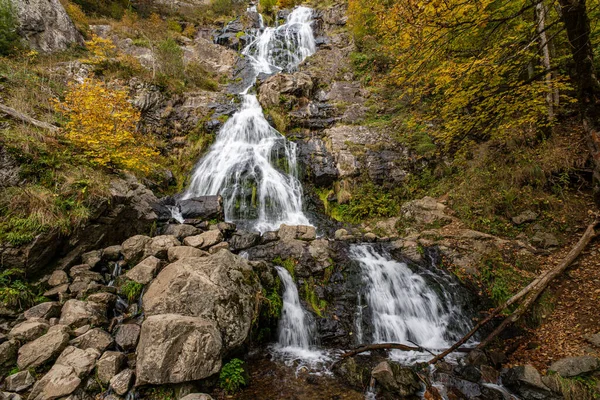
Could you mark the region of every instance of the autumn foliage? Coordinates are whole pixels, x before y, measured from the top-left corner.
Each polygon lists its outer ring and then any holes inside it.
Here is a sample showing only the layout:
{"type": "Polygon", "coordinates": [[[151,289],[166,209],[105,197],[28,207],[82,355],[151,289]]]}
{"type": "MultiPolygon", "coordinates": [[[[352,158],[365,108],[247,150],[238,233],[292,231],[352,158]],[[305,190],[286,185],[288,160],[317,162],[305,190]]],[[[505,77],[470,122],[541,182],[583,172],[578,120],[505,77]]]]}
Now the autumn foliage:
{"type": "Polygon", "coordinates": [[[63,113],[67,120],[64,130],[65,138],[74,144],[78,152],[82,154],[94,165],[111,169],[124,169],[146,174],[152,171],[155,157],[157,153],[149,142],[142,135],[138,133],[136,127],[140,119],[140,112],[133,107],[128,100],[128,93],[121,89],[110,88],[102,81],[92,78],[87,78],[80,84],[72,84],[63,102],[57,102],[57,109],[63,113]]]}

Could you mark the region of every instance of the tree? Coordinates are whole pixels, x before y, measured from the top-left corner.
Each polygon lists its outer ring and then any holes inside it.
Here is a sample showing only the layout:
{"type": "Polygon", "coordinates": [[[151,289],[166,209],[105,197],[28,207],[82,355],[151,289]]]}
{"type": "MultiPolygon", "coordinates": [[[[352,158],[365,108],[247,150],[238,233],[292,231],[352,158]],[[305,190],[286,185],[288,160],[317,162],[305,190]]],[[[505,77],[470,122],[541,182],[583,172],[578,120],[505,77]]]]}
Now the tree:
{"type": "Polygon", "coordinates": [[[158,154],[149,141],[137,132],[136,127],[140,119],[140,113],[129,103],[127,92],[123,90],[110,88],[102,81],[92,78],[87,78],[80,84],[71,84],[64,102],[57,102],[57,108],[67,117],[67,122],[64,128],[65,137],[76,146],[77,150],[83,154],[92,164],[112,169],[125,169],[147,174],[152,171],[154,164],[154,159],[158,154]]]}
{"type": "Polygon", "coordinates": [[[18,23],[15,8],[11,0],[0,0],[0,56],[9,54],[19,47],[19,36],[17,32],[18,23]]]}

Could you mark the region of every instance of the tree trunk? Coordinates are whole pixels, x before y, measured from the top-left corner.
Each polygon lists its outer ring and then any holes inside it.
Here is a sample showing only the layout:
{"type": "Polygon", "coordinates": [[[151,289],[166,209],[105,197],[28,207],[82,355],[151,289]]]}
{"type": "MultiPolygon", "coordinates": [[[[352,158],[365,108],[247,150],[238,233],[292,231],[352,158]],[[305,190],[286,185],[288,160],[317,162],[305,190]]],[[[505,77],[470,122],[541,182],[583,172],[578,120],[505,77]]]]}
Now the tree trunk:
{"type": "Polygon", "coordinates": [[[555,104],[555,99],[553,78],[550,55],[550,49],[546,29],[546,22],[547,8],[543,2],[538,2],[535,9],[537,31],[539,36],[539,43],[541,55],[541,61],[543,66],[546,71],[546,76],[545,78],[547,87],[546,100],[548,107],[548,116],[550,120],[553,120],[555,116],[554,108],[555,104]]]}
{"type": "Polygon", "coordinates": [[[594,185],[594,198],[600,205],[600,86],[593,63],[593,49],[590,39],[590,23],[586,6],[586,0],[559,0],[562,13],[562,19],[566,29],[569,42],[571,46],[572,56],[575,67],[575,81],[577,85],[579,101],[584,128],[588,136],[587,141],[594,165],[593,181],[594,185]]]}

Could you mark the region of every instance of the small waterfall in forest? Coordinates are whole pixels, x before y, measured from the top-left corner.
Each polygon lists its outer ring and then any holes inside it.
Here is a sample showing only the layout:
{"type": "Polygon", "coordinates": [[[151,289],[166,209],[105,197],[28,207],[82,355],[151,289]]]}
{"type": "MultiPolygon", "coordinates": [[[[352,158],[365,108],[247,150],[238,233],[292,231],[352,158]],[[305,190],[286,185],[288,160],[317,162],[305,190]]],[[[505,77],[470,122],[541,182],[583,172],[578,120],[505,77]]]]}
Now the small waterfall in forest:
{"type": "Polygon", "coordinates": [[[247,46],[242,53],[249,61],[254,76],[252,84],[241,93],[242,100],[241,109],[227,121],[219,132],[216,142],[195,168],[190,186],[182,198],[187,199],[198,196],[219,194],[223,197],[226,220],[239,223],[261,232],[278,229],[281,224],[298,225],[310,225],[309,221],[303,212],[302,187],[297,175],[296,144],[287,141],[283,135],[268,124],[256,95],[248,94],[259,74],[269,75],[283,71],[292,71],[307,57],[317,51],[311,25],[313,12],[310,8],[298,7],[289,16],[286,23],[276,28],[264,28],[247,46]]]}
{"type": "MultiPolygon", "coordinates": [[[[412,345],[416,344],[426,349],[437,350],[446,349],[462,336],[470,327],[469,321],[447,295],[440,298],[428,284],[424,278],[411,270],[406,264],[394,260],[369,245],[354,245],[351,249],[351,257],[359,262],[363,275],[364,295],[371,317],[372,343],[384,343],[391,342],[412,345]]],[[[421,354],[413,352],[391,351],[392,358],[400,361],[409,362],[432,357],[427,353],[421,354]]]]}

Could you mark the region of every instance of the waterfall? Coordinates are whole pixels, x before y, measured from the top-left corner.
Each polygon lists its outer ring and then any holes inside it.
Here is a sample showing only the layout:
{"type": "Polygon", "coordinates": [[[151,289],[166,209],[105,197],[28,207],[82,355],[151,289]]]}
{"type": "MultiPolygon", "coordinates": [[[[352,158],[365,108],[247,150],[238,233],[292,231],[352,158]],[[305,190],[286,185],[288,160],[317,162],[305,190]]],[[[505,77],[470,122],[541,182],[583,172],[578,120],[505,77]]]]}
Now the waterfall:
{"type": "MultiPolygon", "coordinates": [[[[236,222],[262,232],[278,229],[281,224],[306,225],[311,224],[303,213],[302,188],[297,175],[296,144],[287,141],[283,135],[269,125],[256,96],[247,93],[254,83],[241,93],[242,100],[241,109],[227,121],[219,132],[215,143],[195,167],[190,186],[182,198],[219,194],[223,197],[226,220],[236,222]]],[[[307,57],[317,51],[311,26],[313,11],[305,7],[298,7],[290,14],[286,23],[276,28],[266,28],[255,37],[242,52],[250,62],[255,81],[259,74],[272,74],[284,71],[292,71],[307,57]]]]}
{"type": "MultiPolygon", "coordinates": [[[[368,309],[370,309],[373,343],[395,342],[409,345],[417,344],[427,349],[437,350],[446,349],[462,336],[463,331],[469,330],[469,322],[452,302],[450,297],[440,298],[421,276],[415,273],[405,264],[394,260],[378,251],[371,245],[354,245],[351,249],[351,257],[359,262],[363,274],[364,292],[368,309]],[[458,329],[449,327],[452,325],[460,327],[458,329]]],[[[392,358],[404,361],[411,362],[431,355],[392,351],[392,358]]]]}

